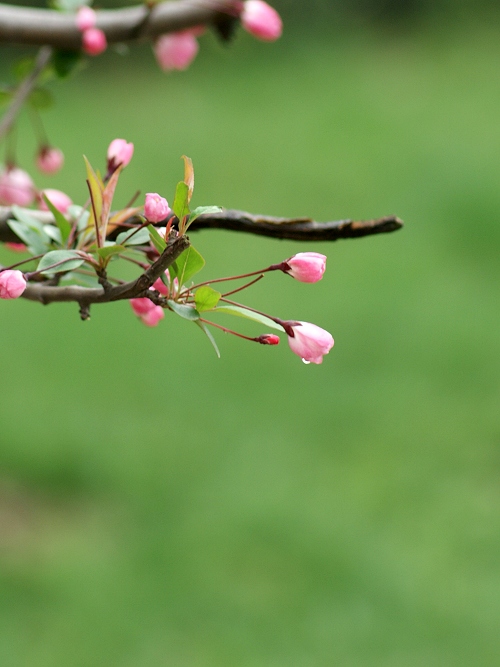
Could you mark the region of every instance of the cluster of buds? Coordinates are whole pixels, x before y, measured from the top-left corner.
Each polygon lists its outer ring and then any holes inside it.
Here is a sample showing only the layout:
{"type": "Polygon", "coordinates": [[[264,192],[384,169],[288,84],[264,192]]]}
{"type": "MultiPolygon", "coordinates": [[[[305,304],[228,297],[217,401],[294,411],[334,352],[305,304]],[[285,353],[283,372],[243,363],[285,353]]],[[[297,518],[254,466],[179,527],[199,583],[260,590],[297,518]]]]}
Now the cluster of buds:
{"type": "Polygon", "coordinates": [[[200,215],[221,211],[218,207],[199,207],[190,212],[190,203],[194,186],[194,172],[191,160],[184,155],[184,180],[178,183],[172,209],[165,197],[157,193],[146,193],[143,206],[111,213],[112,199],[122,168],[128,165],[133,156],[134,145],[121,138],[111,141],[107,151],[107,173],[101,180],[87,161],[87,180],[90,194],[89,211],[77,206],[77,214],[71,213],[72,201],[64,192],[51,189],[36,192],[31,180],[20,170],[13,169],[0,176],[0,198],[27,207],[35,195],[39,209],[52,211],[59,234],[42,226],[39,230],[41,237],[31,246],[30,222],[23,222],[24,213],[17,221],[11,221],[11,228],[29,246],[23,248],[39,259],[38,270],[22,273],[17,267],[33,259],[23,260],[0,271],[0,299],[15,299],[22,296],[30,279],[42,282],[57,274],[59,280],[69,275],[70,280],[78,280],[79,272],[87,273],[91,267],[102,286],[121,281],[107,276],[109,261],[122,258],[131,260],[147,273],[169,247],[184,237],[184,250],[159,278],[157,272],[148,289],[140,288],[130,302],[134,314],[148,327],[155,327],[164,319],[166,310],[197,323],[206,334],[218,352],[215,342],[207,327],[212,326],[244,339],[275,347],[280,341],[280,337],[272,332],[250,337],[212,321],[212,317],[222,314],[244,317],[285,333],[292,351],[307,363],[320,364],[334,344],[332,336],[326,331],[308,322],[283,320],[233,301],[233,296],[261,280],[267,273],[279,271],[302,283],[315,283],[322,279],[326,268],[326,256],[315,252],[300,252],[281,262],[253,272],[194,284],[191,279],[204,265],[204,260],[185,237],[189,225],[200,215]],[[213,288],[236,280],[245,281],[243,285],[220,292],[213,288]],[[45,243],[45,252],[40,255],[39,243],[45,243]],[[136,253],[141,253],[146,261],[139,261],[136,253]],[[84,223],[79,224],[85,212],[84,223]]]}
{"type": "MultiPolygon", "coordinates": [[[[174,33],[161,35],[156,41],[154,47],[155,56],[160,67],[163,71],[186,70],[195,58],[199,50],[198,38],[205,32],[205,26],[195,26],[194,28],[174,33]]],[[[276,10],[262,0],[247,0],[243,2],[235,2],[231,9],[239,19],[243,28],[254,37],[266,41],[275,41],[282,35],[282,21],[276,10]]]]}
{"type": "Polygon", "coordinates": [[[97,18],[94,10],[87,6],[83,6],[78,9],[76,17],[76,25],[78,29],[82,34],[82,48],[85,53],[91,56],[95,56],[100,54],[106,50],[107,46],[107,42],[105,34],[102,30],[96,27],[97,18]]]}

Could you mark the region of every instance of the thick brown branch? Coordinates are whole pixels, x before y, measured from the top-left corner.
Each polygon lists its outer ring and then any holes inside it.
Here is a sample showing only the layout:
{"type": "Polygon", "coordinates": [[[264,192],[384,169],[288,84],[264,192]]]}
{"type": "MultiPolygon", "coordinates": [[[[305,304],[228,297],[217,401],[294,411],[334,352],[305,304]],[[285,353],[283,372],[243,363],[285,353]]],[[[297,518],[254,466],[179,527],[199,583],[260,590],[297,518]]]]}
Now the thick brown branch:
{"type": "Polygon", "coordinates": [[[38,301],[44,304],[56,302],[75,302],[79,303],[83,319],[88,318],[88,311],[91,304],[105,303],[143,296],[144,292],[148,289],[179,256],[189,245],[188,237],[182,236],[169,245],[156,262],[151,265],[139,278],[122,285],[111,287],[106,290],[102,288],[88,288],[77,286],[52,286],[41,283],[29,283],[22,297],[31,300],[38,301]]]}
{"type": "MultiPolygon", "coordinates": [[[[151,9],[144,5],[113,10],[98,10],[97,15],[97,26],[105,32],[108,43],[126,42],[139,39],[151,39],[161,34],[185,29],[200,24],[210,24],[225,10],[229,12],[234,4],[229,0],[178,0],[173,2],[161,2],[154,5],[151,9]]],[[[75,15],[47,9],[22,7],[0,4],[0,42],[23,44],[48,45],[58,48],[78,50],[81,48],[81,33],[76,29],[75,15]]]]}
{"type": "MultiPolygon", "coordinates": [[[[225,229],[277,238],[304,241],[332,241],[344,238],[353,238],[395,231],[403,227],[403,222],[395,216],[390,216],[377,219],[361,221],[344,220],[328,222],[317,222],[307,218],[279,218],[252,214],[236,210],[223,209],[220,213],[199,216],[190,227],[190,231],[211,228],[225,229]]],[[[0,206],[0,241],[7,242],[19,242],[18,238],[7,225],[7,220],[13,216],[9,208],[0,206]]],[[[47,224],[53,220],[50,213],[33,211],[29,213],[47,224]]]]}
{"type": "Polygon", "coordinates": [[[317,222],[309,218],[282,218],[251,214],[235,210],[223,210],[223,212],[197,218],[190,229],[217,228],[226,229],[277,238],[302,241],[333,241],[344,238],[353,238],[395,231],[402,227],[403,223],[399,218],[392,216],[369,220],[361,221],[344,220],[328,222],[317,222]]]}

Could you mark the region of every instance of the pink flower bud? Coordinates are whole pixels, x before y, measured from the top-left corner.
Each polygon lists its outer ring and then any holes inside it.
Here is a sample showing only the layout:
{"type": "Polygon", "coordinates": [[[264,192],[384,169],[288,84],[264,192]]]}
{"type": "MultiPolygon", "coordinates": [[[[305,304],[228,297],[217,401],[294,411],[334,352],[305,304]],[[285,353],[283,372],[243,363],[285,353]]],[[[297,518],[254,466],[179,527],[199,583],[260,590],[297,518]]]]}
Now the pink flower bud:
{"type": "Polygon", "coordinates": [[[255,339],[256,341],[262,344],[271,345],[278,345],[280,341],[280,340],[279,336],[272,334],[264,334],[255,339]]]}
{"type": "Polygon", "coordinates": [[[136,315],[140,317],[146,314],[156,306],[150,299],[146,297],[136,298],[130,299],[130,303],[133,310],[136,315]]]}
{"type": "Polygon", "coordinates": [[[266,41],[275,41],[282,35],[282,21],[277,11],[262,0],[247,0],[244,4],[243,10],[240,17],[241,23],[244,29],[256,38],[266,41]]]}
{"type": "Polygon", "coordinates": [[[164,317],[164,310],[159,306],[155,306],[145,314],[141,316],[141,320],[146,326],[153,327],[157,325],[164,317]]]}
{"type": "Polygon", "coordinates": [[[95,11],[91,8],[87,6],[83,6],[78,9],[76,16],[76,26],[79,31],[83,32],[92,28],[95,28],[96,24],[96,15],[95,11]]]}
{"type": "Polygon", "coordinates": [[[38,205],[39,209],[45,211],[49,210],[43,196],[44,195],[48,198],[52,205],[63,214],[67,212],[67,210],[73,203],[69,196],[63,192],[58,190],[49,188],[42,190],[39,194],[39,198],[38,205]]]}
{"type": "Polygon", "coordinates": [[[107,40],[104,32],[97,28],[93,27],[85,30],[82,35],[82,47],[85,53],[92,56],[98,55],[106,50],[107,46],[107,40]]]}
{"type": "Polygon", "coordinates": [[[195,35],[190,31],[177,32],[179,33],[166,34],[159,37],[154,46],[154,50],[157,61],[159,65],[164,71],[177,70],[186,70],[196,56],[199,48],[195,35]]]}
{"type": "Polygon", "coordinates": [[[47,174],[54,174],[62,168],[64,161],[64,155],[60,149],[49,147],[43,147],[36,158],[36,165],[41,172],[47,174]]]}
{"type": "MultiPolygon", "coordinates": [[[[153,283],[152,288],[153,288],[159,292],[160,294],[164,296],[168,296],[169,292],[167,285],[163,282],[161,278],[159,278],[153,283]]],[[[167,275],[169,274],[166,271],[167,275]]]]}
{"type": "Polygon", "coordinates": [[[5,270],[0,273],[0,299],[14,299],[19,297],[26,290],[27,283],[22,272],[18,270],[5,270]]]}
{"type": "Polygon", "coordinates": [[[287,273],[300,282],[311,283],[319,281],[323,276],[326,266],[326,256],[313,252],[298,253],[284,262],[285,268],[282,270],[287,273]]]}
{"type": "Polygon", "coordinates": [[[313,324],[305,322],[292,323],[292,329],[294,336],[288,336],[288,340],[291,350],[300,357],[307,363],[321,364],[323,359],[323,355],[327,354],[334,344],[334,340],[330,333],[313,324]]]}
{"type": "Polygon", "coordinates": [[[18,252],[19,253],[24,252],[28,249],[24,243],[10,242],[5,242],[5,247],[14,252],[18,252]]]}
{"type": "Polygon", "coordinates": [[[145,216],[149,222],[157,223],[162,221],[171,213],[167,200],[156,193],[146,193],[144,212],[145,216]]]}
{"type": "Polygon", "coordinates": [[[123,139],[115,139],[110,144],[107,151],[108,171],[114,171],[120,164],[125,168],[130,162],[134,152],[134,143],[128,143],[123,139]]]}
{"type": "Polygon", "coordinates": [[[28,173],[21,169],[13,167],[7,169],[0,173],[0,204],[9,206],[12,205],[26,206],[30,205],[33,201],[35,194],[34,184],[28,173]]]}

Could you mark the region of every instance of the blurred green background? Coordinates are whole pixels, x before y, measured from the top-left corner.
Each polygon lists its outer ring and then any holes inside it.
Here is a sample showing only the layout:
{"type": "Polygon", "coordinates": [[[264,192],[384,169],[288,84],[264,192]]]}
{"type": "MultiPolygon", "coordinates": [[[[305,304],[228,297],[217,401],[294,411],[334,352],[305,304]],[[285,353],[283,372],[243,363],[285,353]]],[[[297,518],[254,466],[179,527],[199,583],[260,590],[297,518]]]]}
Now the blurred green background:
{"type": "MultiPolygon", "coordinates": [[[[308,249],[328,254],[328,271],[318,285],[304,285],[274,274],[247,293],[245,302],[282,317],[312,321],[332,332],[337,343],[321,366],[304,366],[283,341],[277,349],[257,346],[215,332],[223,357],[220,361],[195,326],[170,315],[155,330],[142,327],[125,302],[93,309],[91,322],[80,323],[76,306],[9,302],[1,303],[0,500],[0,664],[10,667],[399,667],[496,666],[500,663],[499,314],[498,289],[500,101],[498,14],[464,12],[465,3],[439,3],[441,14],[422,12],[380,19],[370,10],[341,14],[316,2],[320,20],[283,1],[279,7],[289,28],[275,45],[262,44],[241,33],[229,49],[204,35],[198,59],[186,73],[166,76],[156,68],[148,47],[138,47],[126,58],[109,52],[69,82],[52,86],[59,104],[44,115],[50,138],[67,156],[61,177],[38,177],[37,185],[64,189],[78,202],[85,198],[83,152],[99,167],[110,139],[121,136],[135,143],[135,156],[120,182],[118,198],[123,205],[135,190],[157,191],[171,199],[182,172],[181,154],[192,157],[196,172],[195,205],[214,204],[262,213],[332,219],[399,215],[407,223],[401,232],[364,239],[305,245],[215,231],[193,234],[194,245],[206,258],[205,279],[258,268],[308,249]]],[[[25,118],[20,129],[20,164],[31,165],[35,144],[25,118]]],[[[243,329],[255,336],[263,330],[241,321],[243,329]]]]}

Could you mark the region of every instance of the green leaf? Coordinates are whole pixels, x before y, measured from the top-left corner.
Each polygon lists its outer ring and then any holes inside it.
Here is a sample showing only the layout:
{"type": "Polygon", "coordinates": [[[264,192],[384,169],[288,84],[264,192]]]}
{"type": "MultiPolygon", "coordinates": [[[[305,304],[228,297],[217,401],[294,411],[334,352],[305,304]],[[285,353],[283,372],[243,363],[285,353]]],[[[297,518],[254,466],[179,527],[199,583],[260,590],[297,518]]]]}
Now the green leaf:
{"type": "Polygon", "coordinates": [[[186,230],[192,222],[201,215],[208,215],[218,213],[222,211],[222,208],[217,206],[200,206],[195,209],[191,214],[187,223],[186,230]]]}
{"type": "Polygon", "coordinates": [[[104,245],[100,241],[101,217],[103,206],[103,189],[101,181],[94,171],[87,158],[83,155],[87,173],[87,181],[92,202],[91,213],[89,221],[89,225],[94,227],[98,246],[104,245]]]}
{"type": "Polygon", "coordinates": [[[32,92],[28,98],[28,102],[31,107],[40,110],[44,109],[49,108],[53,105],[54,101],[53,95],[50,92],[50,91],[44,88],[35,88],[32,92]]]}
{"type": "Polygon", "coordinates": [[[264,326],[276,329],[282,332],[284,331],[283,327],[264,315],[259,314],[242,307],[230,305],[219,306],[213,310],[217,313],[224,313],[249,319],[264,325],[264,326]]]}
{"type": "Polygon", "coordinates": [[[13,205],[12,210],[16,216],[21,221],[12,220],[8,220],[7,223],[12,230],[27,246],[29,251],[34,255],[39,255],[47,252],[51,244],[51,239],[44,230],[44,225],[24,212],[24,211],[13,205]]]}
{"type": "Polygon", "coordinates": [[[44,192],[43,197],[49,209],[54,216],[55,221],[60,231],[62,244],[64,244],[68,238],[70,234],[71,230],[71,225],[65,217],[51,202],[44,192]]]}
{"type": "Polygon", "coordinates": [[[50,275],[61,272],[69,271],[77,268],[84,263],[84,259],[82,259],[78,252],[73,250],[57,250],[49,252],[42,257],[36,269],[46,275],[50,275]]]}
{"type": "Polygon", "coordinates": [[[114,245],[107,245],[103,247],[97,249],[97,253],[102,259],[106,259],[111,257],[112,255],[120,253],[125,250],[125,246],[113,244],[114,245]]]}
{"type": "Polygon", "coordinates": [[[174,214],[175,214],[179,221],[180,226],[181,225],[184,217],[189,214],[189,186],[184,182],[182,181],[177,184],[173,207],[174,214]]]}
{"type": "Polygon", "coordinates": [[[203,268],[205,264],[205,261],[201,255],[190,245],[177,259],[175,263],[177,268],[176,275],[179,281],[179,286],[182,287],[186,282],[203,268]]]}
{"type": "Polygon", "coordinates": [[[184,182],[188,187],[188,205],[191,200],[194,188],[194,171],[192,161],[190,158],[183,154],[182,158],[184,161],[184,182]]]}
{"type": "Polygon", "coordinates": [[[166,241],[162,238],[158,232],[152,225],[148,225],[147,229],[148,229],[151,241],[157,250],[160,254],[164,251],[166,247],[166,241]]]}
{"type": "Polygon", "coordinates": [[[131,236],[134,230],[130,229],[126,231],[120,233],[116,238],[116,243],[126,245],[141,245],[148,244],[150,240],[150,233],[148,228],[144,227],[135,233],[131,236]]]}
{"type": "MultiPolygon", "coordinates": [[[[52,57],[52,64],[55,74],[60,78],[66,78],[72,73],[80,61],[82,57],[80,52],[71,50],[56,50],[52,57]]],[[[84,4],[82,1],[77,4],[84,4]]]]}
{"type": "Polygon", "coordinates": [[[12,205],[11,209],[15,216],[17,220],[28,226],[33,229],[39,230],[41,233],[43,230],[44,224],[24,209],[16,205],[12,205]]]}
{"type": "Polygon", "coordinates": [[[197,320],[195,323],[199,326],[206,335],[211,343],[219,359],[221,355],[215,340],[211,332],[204,322],[197,320]]]}
{"type": "Polygon", "coordinates": [[[205,311],[212,310],[216,307],[221,297],[221,293],[215,290],[209,286],[202,286],[196,291],[195,296],[195,302],[197,311],[201,313],[205,311]]]}
{"type": "Polygon", "coordinates": [[[193,321],[199,320],[200,314],[191,306],[183,304],[179,304],[172,300],[168,300],[167,303],[171,310],[181,317],[188,320],[193,321]]]}
{"type": "Polygon", "coordinates": [[[73,221],[77,221],[77,228],[79,232],[84,231],[88,226],[89,219],[90,215],[89,211],[85,210],[81,206],[77,205],[71,205],[67,210],[67,212],[73,221]]]}
{"type": "Polygon", "coordinates": [[[62,246],[62,239],[60,230],[55,226],[50,224],[44,225],[44,230],[45,234],[51,238],[58,246],[62,246]]]}

